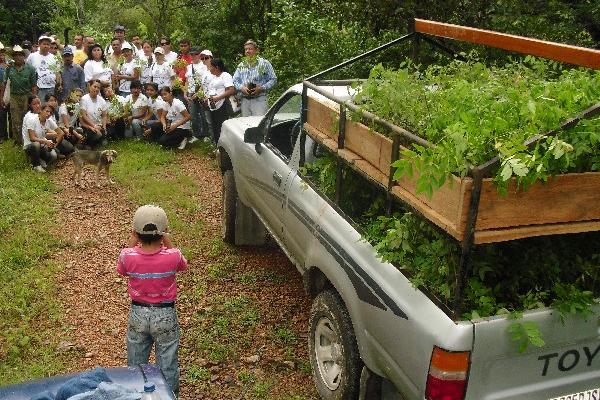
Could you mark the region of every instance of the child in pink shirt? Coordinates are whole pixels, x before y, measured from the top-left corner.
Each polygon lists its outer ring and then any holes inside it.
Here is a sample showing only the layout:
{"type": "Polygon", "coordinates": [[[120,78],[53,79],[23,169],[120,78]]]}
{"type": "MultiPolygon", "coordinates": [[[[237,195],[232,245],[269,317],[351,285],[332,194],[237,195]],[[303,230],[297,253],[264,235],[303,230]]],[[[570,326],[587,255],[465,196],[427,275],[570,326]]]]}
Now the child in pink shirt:
{"type": "Polygon", "coordinates": [[[174,393],[178,394],[179,384],[178,348],[180,335],[175,306],[177,292],[176,273],[187,269],[187,261],[180,251],[172,246],[168,233],[168,219],[163,209],[157,206],[147,205],[138,208],[133,219],[134,228],[129,247],[122,250],[119,256],[117,267],[118,273],[128,277],[128,291],[132,300],[129,316],[127,339],[128,366],[148,363],[151,349],[154,342],[157,363],[174,393]]]}

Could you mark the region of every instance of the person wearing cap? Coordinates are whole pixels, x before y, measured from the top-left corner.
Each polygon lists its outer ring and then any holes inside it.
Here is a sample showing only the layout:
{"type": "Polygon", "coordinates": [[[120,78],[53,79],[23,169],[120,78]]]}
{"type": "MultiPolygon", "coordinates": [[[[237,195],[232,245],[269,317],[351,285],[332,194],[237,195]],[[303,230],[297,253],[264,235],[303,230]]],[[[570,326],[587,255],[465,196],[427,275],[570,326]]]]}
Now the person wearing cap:
{"type": "Polygon", "coordinates": [[[47,94],[55,92],[55,88],[60,80],[60,67],[54,55],[49,51],[52,43],[52,38],[48,36],[43,35],[38,39],[39,48],[38,52],[30,54],[26,62],[35,69],[37,74],[37,78],[38,96],[43,99],[47,94]]]}
{"type": "Polygon", "coordinates": [[[252,40],[248,40],[244,45],[244,50],[245,56],[238,66],[233,76],[233,80],[236,90],[240,92],[242,97],[241,106],[241,116],[252,116],[265,115],[268,109],[266,93],[273,88],[277,81],[276,75],[270,62],[258,55],[259,51],[257,44],[252,40]]]}
{"type": "Polygon", "coordinates": [[[185,95],[185,99],[188,105],[188,109],[191,117],[192,131],[193,135],[189,142],[192,143],[201,138],[210,136],[207,132],[203,110],[200,102],[203,98],[202,94],[203,90],[202,83],[204,76],[208,71],[206,66],[202,61],[200,48],[194,46],[190,52],[192,60],[186,70],[187,92],[185,95]]]}
{"type": "Polygon", "coordinates": [[[177,289],[176,274],[187,270],[187,261],[179,249],[173,247],[168,230],[168,219],[164,209],[154,205],[143,205],[136,210],[133,220],[133,229],[129,242],[129,246],[121,251],[117,263],[117,272],[121,275],[127,277],[128,292],[131,299],[131,307],[129,313],[127,335],[127,350],[128,366],[135,367],[148,363],[151,350],[154,343],[157,363],[172,391],[177,395],[179,394],[179,372],[178,353],[180,333],[176,310],[177,289]]]}
{"type": "MultiPolygon", "coordinates": [[[[209,49],[204,49],[200,54],[200,59],[206,67],[207,73],[204,74],[202,78],[202,85],[204,93],[208,93],[208,89],[210,82],[214,77],[209,70],[210,65],[213,58],[213,54],[209,49]]],[[[203,110],[205,132],[207,136],[203,139],[206,141],[211,141],[214,134],[213,131],[213,123],[212,118],[211,111],[206,102],[201,101],[202,112],[203,110]]]]}
{"type": "Polygon", "coordinates": [[[21,45],[24,51],[25,57],[27,59],[29,55],[33,52],[37,51],[37,47],[34,51],[33,48],[33,46],[31,42],[28,40],[24,40],[21,45]]]}
{"type": "Polygon", "coordinates": [[[141,67],[134,61],[133,51],[131,47],[128,43],[124,43],[121,50],[125,61],[120,65],[114,78],[118,81],[118,88],[120,96],[127,96],[131,94],[130,85],[133,80],[138,80],[140,77],[141,67]]]}
{"type": "Polygon", "coordinates": [[[16,44],[12,49],[14,63],[6,69],[0,88],[0,109],[6,106],[3,101],[7,80],[10,79],[10,95],[11,135],[13,139],[17,144],[22,145],[22,127],[23,119],[28,110],[28,97],[37,94],[37,88],[36,84],[37,80],[35,69],[29,65],[25,63],[25,54],[23,48],[16,44]]]}
{"type": "Polygon", "coordinates": [[[154,50],[154,55],[155,61],[152,66],[151,71],[151,81],[157,83],[159,90],[164,87],[168,87],[171,88],[176,75],[171,66],[165,59],[165,50],[161,47],[156,47],[154,50]]]}
{"type": "Polygon", "coordinates": [[[84,94],[86,91],[85,74],[83,68],[74,62],[74,56],[71,47],[65,46],[62,53],[63,63],[63,67],[61,71],[61,83],[59,87],[59,102],[63,102],[69,96],[73,89],[80,89],[84,94]]]}
{"type": "MultiPolygon", "coordinates": [[[[4,142],[4,140],[8,137],[7,126],[8,126],[6,105],[3,105],[0,109],[0,144],[4,142]]],[[[6,56],[5,49],[4,45],[0,42],[0,84],[3,80],[4,74],[6,69],[8,65],[6,61],[6,56]]]]}
{"type": "MultiPolygon", "coordinates": [[[[125,43],[126,43],[130,45],[131,47],[131,44],[126,41],[125,40],[125,28],[123,25],[117,24],[114,28],[113,34],[113,38],[114,38],[118,39],[122,47],[125,43]]],[[[108,44],[105,49],[105,54],[110,55],[113,53],[112,42],[110,43],[112,44],[108,44]]]]}

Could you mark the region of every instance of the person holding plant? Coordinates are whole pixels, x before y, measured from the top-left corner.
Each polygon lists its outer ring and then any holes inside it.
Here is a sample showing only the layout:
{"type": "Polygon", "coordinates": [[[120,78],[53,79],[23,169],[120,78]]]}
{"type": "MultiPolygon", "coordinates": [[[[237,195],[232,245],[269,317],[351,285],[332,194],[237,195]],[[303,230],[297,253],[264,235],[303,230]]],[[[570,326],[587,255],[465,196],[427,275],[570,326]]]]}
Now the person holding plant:
{"type": "MultiPolygon", "coordinates": [[[[0,144],[4,142],[4,140],[8,137],[7,126],[7,114],[6,105],[0,105],[0,144]]],[[[5,49],[4,45],[0,42],[0,86],[3,81],[4,74],[9,65],[7,64],[6,59],[5,49]]]]}
{"type": "Polygon", "coordinates": [[[212,59],[210,63],[209,70],[213,77],[208,84],[208,89],[205,95],[205,100],[210,110],[212,122],[213,134],[213,141],[216,146],[219,139],[223,122],[229,118],[229,109],[226,104],[227,98],[235,93],[235,88],[231,76],[227,71],[221,59],[212,59]]]}
{"type": "Polygon", "coordinates": [[[202,84],[203,79],[205,74],[209,73],[206,66],[201,59],[202,56],[199,48],[195,47],[190,50],[192,61],[187,67],[186,73],[187,89],[185,97],[191,117],[192,129],[193,135],[189,142],[192,143],[200,138],[210,136],[207,132],[204,115],[200,100],[204,99],[204,90],[202,84]]]}
{"type": "Polygon", "coordinates": [[[140,75],[140,82],[144,85],[147,83],[152,81],[152,67],[154,63],[154,57],[152,49],[152,44],[147,40],[142,43],[142,53],[138,55],[138,61],[141,70],[140,75]]]}
{"type": "Polygon", "coordinates": [[[115,77],[119,82],[119,94],[125,97],[131,94],[130,86],[132,81],[140,79],[140,64],[134,60],[133,51],[127,43],[123,45],[122,51],[124,59],[115,77]]]}
{"type": "Polygon", "coordinates": [[[234,74],[233,81],[235,89],[241,93],[241,116],[246,116],[265,115],[268,109],[266,93],[273,88],[277,81],[276,75],[270,62],[258,55],[259,51],[256,41],[248,40],[244,45],[244,50],[245,56],[239,64],[234,74]]]}
{"type": "Polygon", "coordinates": [[[134,80],[131,84],[131,94],[126,97],[125,101],[131,105],[131,114],[125,118],[127,127],[125,131],[125,137],[141,137],[143,134],[143,128],[145,124],[144,118],[148,113],[148,100],[145,95],[141,93],[142,89],[142,85],[139,80],[134,80]]]}
{"type": "Polygon", "coordinates": [[[177,59],[171,64],[175,72],[185,85],[187,79],[186,74],[188,65],[192,62],[192,57],[190,53],[191,48],[190,45],[190,41],[187,39],[182,39],[180,42],[180,52],[177,57],[177,59]]]}
{"type": "Polygon", "coordinates": [[[160,123],[152,126],[149,138],[156,141],[163,146],[169,148],[179,147],[183,151],[190,135],[190,115],[182,101],[174,97],[171,88],[164,86],[159,92],[162,99],[166,104],[166,111],[160,114],[160,123]]]}
{"type": "Polygon", "coordinates": [[[75,146],[80,147],[84,142],[84,137],[79,128],[80,107],[79,102],[84,92],[78,88],[74,88],[69,94],[69,95],[59,107],[59,120],[58,125],[65,133],[65,139],[75,146]]]}
{"type": "Polygon", "coordinates": [[[35,69],[31,66],[25,63],[25,55],[24,50],[18,45],[13,46],[13,56],[14,64],[8,67],[5,71],[0,89],[0,108],[4,108],[4,93],[6,89],[8,80],[10,79],[10,102],[9,106],[11,118],[11,135],[16,144],[22,144],[22,124],[28,109],[28,98],[37,93],[37,88],[36,84],[37,80],[35,69]]]}
{"type": "Polygon", "coordinates": [[[100,81],[100,84],[111,84],[113,71],[108,64],[104,55],[102,48],[99,44],[92,44],[88,50],[88,58],[84,66],[84,72],[85,80],[89,86],[89,81],[96,80],[100,81]]]}
{"type": "Polygon", "coordinates": [[[93,148],[99,145],[105,139],[106,129],[108,122],[108,105],[104,99],[99,95],[102,85],[101,80],[91,80],[88,85],[89,92],[80,99],[80,125],[83,129],[83,134],[85,138],[86,145],[93,148]]]}
{"type": "Polygon", "coordinates": [[[109,139],[116,139],[123,138],[125,135],[126,124],[125,120],[130,115],[131,109],[131,103],[127,103],[125,98],[114,93],[112,86],[108,85],[104,85],[101,90],[101,95],[107,103],[108,124],[106,126],[106,137],[109,139]]]}
{"type": "Polygon", "coordinates": [[[159,90],[165,87],[171,88],[175,80],[176,75],[171,66],[165,59],[165,50],[161,47],[157,47],[154,51],[155,62],[152,66],[151,71],[151,81],[158,85],[159,90]]]}

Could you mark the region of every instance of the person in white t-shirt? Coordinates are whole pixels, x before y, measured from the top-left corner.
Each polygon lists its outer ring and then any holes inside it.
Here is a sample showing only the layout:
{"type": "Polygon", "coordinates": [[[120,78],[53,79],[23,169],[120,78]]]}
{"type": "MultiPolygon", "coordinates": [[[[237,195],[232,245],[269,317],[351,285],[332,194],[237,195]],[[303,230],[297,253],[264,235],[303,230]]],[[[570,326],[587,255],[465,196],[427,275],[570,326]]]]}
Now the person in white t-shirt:
{"type": "Polygon", "coordinates": [[[84,92],[79,88],[74,88],[59,108],[59,125],[66,133],[65,138],[72,144],[77,147],[83,145],[85,139],[83,135],[79,130],[80,107],[79,102],[84,92]]]}
{"type": "Polygon", "coordinates": [[[151,81],[158,85],[159,90],[165,87],[171,88],[176,75],[174,71],[169,63],[165,61],[164,51],[161,47],[157,47],[154,51],[155,62],[152,66],[151,71],[151,81]]]}
{"type": "Polygon", "coordinates": [[[58,61],[54,54],[50,53],[49,49],[51,44],[52,39],[50,37],[42,35],[38,41],[40,51],[30,54],[26,62],[31,65],[36,71],[38,79],[37,78],[38,95],[42,100],[47,94],[55,92],[55,88],[60,78],[60,66],[58,65],[58,61]]]}
{"type": "Polygon", "coordinates": [[[144,41],[142,44],[142,52],[138,54],[138,61],[141,67],[140,82],[144,85],[147,83],[152,81],[151,72],[152,72],[151,68],[154,62],[154,57],[152,49],[152,44],[148,41],[144,41]]]}
{"type": "Polygon", "coordinates": [[[140,75],[140,67],[138,63],[134,59],[133,51],[128,44],[124,44],[121,50],[125,59],[123,64],[118,68],[118,73],[115,77],[115,79],[119,80],[119,94],[125,97],[131,94],[130,86],[132,81],[139,79],[140,75]]]}
{"type": "Polygon", "coordinates": [[[137,79],[131,83],[131,94],[127,96],[125,100],[131,105],[131,115],[127,117],[126,124],[125,137],[130,137],[135,136],[140,138],[143,134],[143,130],[145,123],[144,118],[148,113],[148,100],[146,96],[141,93],[142,89],[142,84],[137,79]]]}
{"type": "Polygon", "coordinates": [[[177,59],[178,55],[175,51],[171,51],[171,43],[170,39],[166,38],[162,38],[160,41],[160,45],[164,51],[165,61],[170,64],[171,64],[177,59]]]}
{"type": "Polygon", "coordinates": [[[126,122],[125,119],[128,113],[125,109],[126,99],[123,97],[114,93],[112,86],[108,85],[104,85],[101,90],[101,95],[107,103],[108,124],[106,126],[106,139],[110,140],[113,139],[120,139],[125,137],[126,122]]]}
{"type": "Polygon", "coordinates": [[[145,93],[148,103],[148,110],[146,116],[142,120],[144,127],[144,135],[149,136],[151,132],[152,125],[160,123],[161,114],[167,111],[168,106],[162,99],[159,95],[157,83],[149,82],[144,85],[145,93]]]}
{"type": "Polygon", "coordinates": [[[160,123],[153,125],[149,136],[150,140],[155,140],[164,147],[171,148],[178,147],[183,150],[191,133],[190,128],[190,115],[182,101],[174,97],[171,89],[167,87],[163,87],[159,92],[162,99],[167,105],[167,111],[161,114],[160,123]]]}
{"type": "Polygon", "coordinates": [[[202,57],[200,49],[194,46],[190,51],[192,59],[192,63],[187,66],[186,74],[187,92],[185,95],[185,99],[187,102],[191,117],[193,137],[189,140],[191,144],[196,140],[203,137],[210,137],[205,121],[204,114],[200,101],[204,98],[202,82],[205,75],[210,74],[206,66],[200,58],[202,57]]]}
{"type": "Polygon", "coordinates": [[[213,132],[213,140],[214,144],[218,143],[223,122],[230,117],[229,106],[225,103],[229,97],[235,93],[235,88],[233,82],[232,76],[227,72],[223,62],[219,59],[212,59],[209,66],[209,71],[213,76],[208,84],[208,88],[205,94],[205,98],[211,113],[213,132]]]}
{"type": "Polygon", "coordinates": [[[92,80],[99,80],[103,84],[111,84],[113,71],[108,64],[104,55],[104,52],[99,44],[94,44],[88,48],[88,58],[84,66],[84,71],[85,81],[89,83],[92,80]]]}
{"type": "MultiPolygon", "coordinates": [[[[37,106],[40,110],[39,114],[32,113],[26,116],[23,125],[24,132],[23,137],[23,149],[30,159],[34,170],[41,173],[46,172],[42,165],[47,165],[54,161],[57,157],[55,149],[56,143],[46,136],[50,134],[57,128],[56,123],[50,118],[54,111],[52,105],[46,105],[40,108],[37,106]]],[[[37,100],[37,104],[39,104],[39,98],[31,96],[33,101],[37,100]]]]}
{"type": "Polygon", "coordinates": [[[90,80],[88,87],[89,92],[80,99],[80,126],[82,127],[85,138],[86,146],[95,147],[105,140],[106,130],[108,122],[108,106],[106,102],[100,94],[101,87],[102,83],[98,80],[90,80]]]}

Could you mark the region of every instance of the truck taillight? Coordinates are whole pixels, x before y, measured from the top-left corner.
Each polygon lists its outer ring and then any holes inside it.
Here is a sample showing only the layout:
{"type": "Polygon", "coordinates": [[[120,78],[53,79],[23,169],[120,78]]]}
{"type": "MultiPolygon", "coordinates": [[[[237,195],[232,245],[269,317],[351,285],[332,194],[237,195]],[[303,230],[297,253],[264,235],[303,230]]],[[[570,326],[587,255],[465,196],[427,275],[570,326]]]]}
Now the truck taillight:
{"type": "Polygon", "coordinates": [[[434,346],[432,354],[426,387],[426,400],[460,400],[464,399],[466,388],[469,368],[470,352],[450,352],[434,346]]]}

